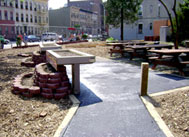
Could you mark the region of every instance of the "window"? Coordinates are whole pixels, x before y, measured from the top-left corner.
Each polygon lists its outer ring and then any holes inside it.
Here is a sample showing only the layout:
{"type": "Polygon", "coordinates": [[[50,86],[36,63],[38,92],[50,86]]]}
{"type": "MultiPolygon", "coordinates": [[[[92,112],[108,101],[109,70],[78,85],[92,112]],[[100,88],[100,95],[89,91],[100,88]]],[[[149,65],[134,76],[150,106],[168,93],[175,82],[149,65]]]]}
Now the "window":
{"type": "Polygon", "coordinates": [[[15,7],[18,8],[18,0],[15,0],[15,7]]]}
{"type": "Polygon", "coordinates": [[[13,5],[12,1],[9,3],[10,7],[13,7],[13,5]]]}
{"type": "Polygon", "coordinates": [[[161,6],[162,5],[158,4],[158,15],[160,18],[160,14],[161,6]]]}
{"type": "Polygon", "coordinates": [[[8,35],[9,34],[8,27],[5,27],[5,34],[8,35]]]}
{"type": "Polygon", "coordinates": [[[150,23],[150,30],[152,30],[152,23],[150,23]]]}
{"type": "Polygon", "coordinates": [[[48,23],[48,17],[46,17],[46,23],[48,23]]]}
{"type": "Polygon", "coordinates": [[[30,2],[30,9],[32,12],[32,2],[30,2]]]}
{"type": "Polygon", "coordinates": [[[38,10],[41,11],[41,7],[42,6],[38,5],[38,10]]]}
{"type": "Polygon", "coordinates": [[[35,3],[34,11],[37,11],[37,4],[35,3]]]}
{"type": "Polygon", "coordinates": [[[2,20],[2,16],[1,11],[0,9],[0,20],[2,20]]]}
{"type": "Polygon", "coordinates": [[[16,30],[17,36],[19,33],[19,27],[17,25],[16,30]]]}
{"type": "Polygon", "coordinates": [[[33,34],[33,27],[31,27],[31,34],[33,34]]]}
{"type": "Polygon", "coordinates": [[[35,16],[35,23],[37,23],[37,16],[35,16]]]}
{"type": "Polygon", "coordinates": [[[140,5],[138,13],[139,16],[143,16],[143,7],[144,6],[140,5]]]}
{"type": "Polygon", "coordinates": [[[39,21],[37,22],[41,23],[41,16],[39,16],[39,21]]]}
{"type": "Polygon", "coordinates": [[[2,28],[0,26],[0,35],[2,35],[2,28]]]}
{"type": "Polygon", "coordinates": [[[20,14],[16,13],[16,20],[18,23],[19,19],[19,15],[20,14]]]}
{"type": "Polygon", "coordinates": [[[25,1],[25,9],[28,10],[28,3],[29,2],[25,1]]]}
{"type": "Polygon", "coordinates": [[[153,11],[153,5],[150,5],[150,13],[154,12],[153,11]]]}
{"type": "Polygon", "coordinates": [[[14,27],[11,27],[11,34],[14,34],[14,27]]]}
{"type": "Polygon", "coordinates": [[[30,34],[30,27],[28,27],[28,34],[30,34]]]}
{"type": "Polygon", "coordinates": [[[14,21],[13,20],[13,12],[10,12],[10,20],[14,21]]]}
{"type": "Polygon", "coordinates": [[[35,28],[35,34],[37,34],[37,28],[35,28]]]}
{"type": "Polygon", "coordinates": [[[24,16],[25,15],[21,14],[21,22],[24,22],[24,16]]]}
{"type": "Polygon", "coordinates": [[[20,27],[20,33],[23,34],[23,29],[24,28],[20,27]]]}
{"type": "Polygon", "coordinates": [[[20,1],[20,8],[23,9],[23,1],[20,1]]]}
{"type": "Polygon", "coordinates": [[[31,24],[33,21],[33,17],[34,16],[30,15],[30,20],[31,24]]]}
{"type": "Polygon", "coordinates": [[[26,14],[26,22],[28,22],[28,14],[26,14]]]}
{"type": "Polygon", "coordinates": [[[4,1],[4,6],[7,6],[7,1],[4,1]]]}
{"type": "Polygon", "coordinates": [[[143,24],[138,24],[138,33],[141,34],[143,33],[143,24]]]}
{"type": "Polygon", "coordinates": [[[8,20],[8,15],[7,11],[4,11],[4,14],[5,20],[8,20]]]}

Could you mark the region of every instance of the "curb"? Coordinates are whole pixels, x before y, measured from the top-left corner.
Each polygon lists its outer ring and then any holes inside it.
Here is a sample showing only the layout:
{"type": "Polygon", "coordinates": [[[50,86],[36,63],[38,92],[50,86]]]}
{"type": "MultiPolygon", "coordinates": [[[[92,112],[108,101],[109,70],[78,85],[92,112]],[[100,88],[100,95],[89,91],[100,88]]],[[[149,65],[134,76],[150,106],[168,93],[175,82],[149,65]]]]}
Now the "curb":
{"type": "Polygon", "coordinates": [[[174,137],[172,133],[167,126],[156,110],[156,109],[153,105],[150,100],[151,100],[150,97],[152,97],[166,94],[180,91],[181,90],[189,90],[189,86],[185,87],[184,87],[171,90],[159,92],[160,93],[154,93],[147,96],[142,96],[140,97],[147,109],[152,117],[158,125],[159,127],[167,137],[174,137]]]}
{"type": "Polygon", "coordinates": [[[53,137],[61,137],[61,134],[62,136],[65,132],[69,123],[75,114],[79,106],[80,102],[74,95],[69,95],[69,98],[72,102],[73,103],[67,114],[61,124],[60,124],[53,137]]]}

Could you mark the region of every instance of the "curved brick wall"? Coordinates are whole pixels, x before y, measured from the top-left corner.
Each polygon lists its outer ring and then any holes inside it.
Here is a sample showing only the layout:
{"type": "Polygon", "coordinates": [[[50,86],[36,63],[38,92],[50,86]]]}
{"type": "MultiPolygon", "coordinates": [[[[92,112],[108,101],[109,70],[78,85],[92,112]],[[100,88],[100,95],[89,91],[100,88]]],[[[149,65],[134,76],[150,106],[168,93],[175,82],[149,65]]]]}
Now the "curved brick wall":
{"type": "Polygon", "coordinates": [[[34,67],[38,64],[46,62],[46,54],[45,53],[41,53],[38,51],[34,51],[32,55],[32,59],[31,57],[23,59],[21,63],[22,66],[30,67],[34,67]],[[33,61],[28,61],[29,59],[33,61]]]}
{"type": "Polygon", "coordinates": [[[66,67],[64,66],[63,65],[60,72],[50,73],[45,72],[44,68],[43,70],[43,65],[46,65],[46,63],[42,63],[38,65],[36,65],[34,73],[23,74],[16,77],[13,84],[13,88],[12,92],[15,94],[22,94],[22,95],[27,97],[31,97],[35,95],[40,95],[44,97],[45,98],[50,99],[54,98],[55,99],[60,99],[65,97],[71,93],[70,87],[71,87],[66,71],[66,67]],[[22,81],[24,77],[32,77],[34,74],[34,84],[32,84],[36,86],[26,86],[22,85],[22,81]]]}

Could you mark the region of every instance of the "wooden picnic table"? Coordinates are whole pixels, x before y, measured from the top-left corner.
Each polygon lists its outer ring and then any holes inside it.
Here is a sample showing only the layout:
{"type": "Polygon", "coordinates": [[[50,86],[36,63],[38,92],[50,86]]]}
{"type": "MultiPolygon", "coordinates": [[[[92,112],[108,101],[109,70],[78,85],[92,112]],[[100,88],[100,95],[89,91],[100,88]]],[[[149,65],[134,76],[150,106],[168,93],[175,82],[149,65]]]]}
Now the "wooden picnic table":
{"type": "Polygon", "coordinates": [[[157,65],[164,65],[177,68],[178,69],[180,74],[183,76],[184,76],[184,73],[183,68],[186,67],[187,64],[189,64],[189,49],[171,49],[169,50],[165,49],[163,50],[149,50],[149,52],[158,54],[158,57],[154,58],[151,58],[153,65],[152,69],[155,69],[157,65]],[[182,57],[181,54],[182,54],[184,53],[184,54],[182,57]]]}
{"type": "Polygon", "coordinates": [[[152,44],[150,45],[141,45],[127,46],[125,47],[130,48],[134,51],[133,52],[129,52],[130,54],[130,60],[134,59],[132,58],[134,57],[138,57],[146,59],[148,59],[149,56],[152,56],[148,54],[148,50],[153,49],[151,48],[159,49],[166,48],[170,49],[174,46],[173,45],[163,44],[152,44]]]}
{"type": "Polygon", "coordinates": [[[126,43],[107,43],[107,46],[113,46],[113,48],[111,48],[109,54],[110,52],[110,56],[112,56],[113,53],[120,53],[122,56],[123,58],[124,50],[124,44],[126,43]]]}
{"type": "Polygon", "coordinates": [[[134,42],[130,41],[126,42],[127,41],[120,41],[122,42],[114,43],[107,43],[107,46],[113,46],[113,48],[109,50],[111,51],[109,52],[111,57],[113,53],[120,53],[122,56],[123,58],[123,54],[126,52],[129,52],[131,50],[127,48],[125,51],[125,47],[129,46],[138,45],[144,45],[147,43],[145,42],[134,42]]]}

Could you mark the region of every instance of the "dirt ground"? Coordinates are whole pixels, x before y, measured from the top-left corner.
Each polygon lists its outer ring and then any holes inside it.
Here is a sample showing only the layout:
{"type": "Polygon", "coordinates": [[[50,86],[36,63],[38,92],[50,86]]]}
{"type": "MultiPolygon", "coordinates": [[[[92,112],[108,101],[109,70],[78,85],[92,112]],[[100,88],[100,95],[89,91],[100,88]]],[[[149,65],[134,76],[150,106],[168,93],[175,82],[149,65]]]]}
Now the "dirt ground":
{"type": "Polygon", "coordinates": [[[181,91],[169,94],[153,97],[154,103],[153,103],[161,117],[164,120],[168,127],[172,132],[175,137],[189,137],[189,90],[181,91]]]}
{"type": "MultiPolygon", "coordinates": [[[[15,95],[11,93],[11,85],[13,81],[14,77],[25,72],[30,72],[34,69],[24,67],[20,65],[23,57],[18,57],[17,54],[22,53],[29,53],[40,49],[37,47],[31,47],[33,48],[17,49],[12,49],[8,50],[0,51],[0,64],[1,62],[0,71],[0,136],[15,137],[15,136],[22,137],[49,137],[53,136],[53,135],[65,116],[71,103],[68,99],[62,99],[58,101],[54,100],[47,100],[42,98],[36,97],[29,99],[25,97],[15,95]]],[[[159,113],[175,136],[184,137],[189,136],[189,91],[179,92],[156,97],[154,99],[158,105],[158,111],[159,113]]],[[[93,43],[85,43],[64,45],[61,47],[66,48],[72,48],[97,56],[105,57],[106,58],[110,58],[110,55],[108,54],[110,47],[105,46],[105,42],[95,42],[93,43]]],[[[139,65],[143,61],[139,60],[130,61],[128,60],[121,61],[124,63],[130,63],[134,65],[139,65]]],[[[114,57],[110,59],[115,59],[120,62],[121,58],[114,57]]]]}
{"type": "Polygon", "coordinates": [[[34,97],[30,99],[22,96],[15,95],[11,93],[11,85],[13,82],[14,77],[25,72],[30,72],[34,70],[33,68],[29,68],[23,67],[20,64],[23,58],[16,55],[22,53],[28,53],[39,49],[36,46],[35,48],[17,49],[5,50],[0,52],[0,65],[1,63],[0,70],[0,137],[52,137],[61,123],[65,116],[71,104],[70,99],[62,99],[58,101],[56,100],[48,100],[41,97],[34,97]]]}

